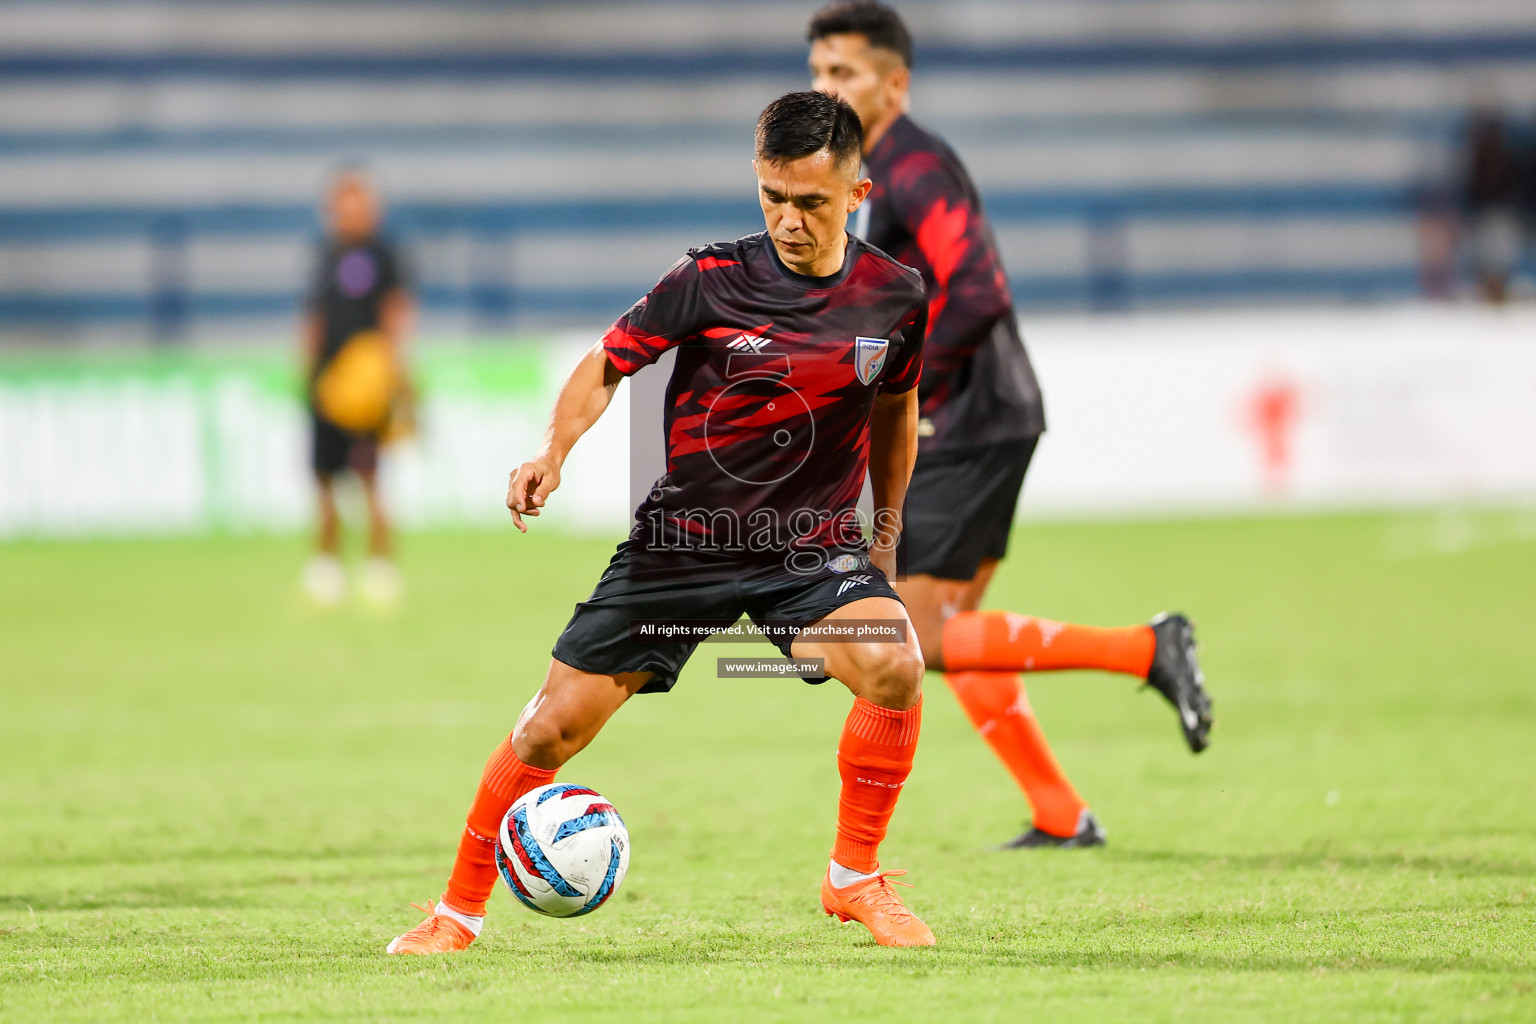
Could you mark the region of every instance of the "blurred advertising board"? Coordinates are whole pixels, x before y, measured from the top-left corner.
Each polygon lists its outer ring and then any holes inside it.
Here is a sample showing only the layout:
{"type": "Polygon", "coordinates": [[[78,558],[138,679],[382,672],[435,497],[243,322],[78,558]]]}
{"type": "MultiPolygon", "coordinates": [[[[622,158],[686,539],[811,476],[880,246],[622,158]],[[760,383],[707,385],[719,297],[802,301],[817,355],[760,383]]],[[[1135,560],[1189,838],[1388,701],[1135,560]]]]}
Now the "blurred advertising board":
{"type": "MultiPolygon", "coordinates": [[[[1022,513],[1049,517],[1166,515],[1518,501],[1536,497],[1536,312],[1407,307],[1387,310],[1220,312],[1038,320],[1025,327],[1045,392],[1050,427],[1026,484],[1022,513]]],[[[212,350],[175,353],[0,354],[0,537],[299,530],[311,516],[306,417],[293,358],[283,350],[212,350]]],[[[555,390],[591,334],[466,345],[422,344],[415,362],[421,397],[418,433],[387,453],[384,485],[401,522],[413,528],[503,523],[507,473],[535,449],[555,390]]],[[[614,533],[627,525],[632,429],[626,385],[594,431],[573,453],[543,527],[614,533]]]]}
{"type": "Polygon", "coordinates": [[[1388,309],[1233,311],[1036,322],[1026,334],[1044,390],[1049,428],[1025,486],[1026,511],[1041,515],[1202,513],[1272,508],[1337,509],[1414,506],[1453,502],[1508,502],[1536,498],[1536,311],[1413,306],[1388,309]]]}
{"type": "MultiPolygon", "coordinates": [[[[313,511],[308,468],[308,423],[299,373],[291,353],[272,350],[0,355],[0,536],[53,536],[294,530],[307,523],[313,511]]],[[[507,470],[536,445],[569,345],[540,339],[495,345],[423,345],[413,363],[421,400],[416,435],[391,446],[385,458],[385,487],[402,523],[419,527],[502,522],[507,470]]],[[[619,494],[608,509],[598,500],[575,501],[566,518],[577,527],[610,527],[623,521],[625,497],[619,494]]],[[[582,495],[584,482],[578,478],[569,493],[582,495]]]]}

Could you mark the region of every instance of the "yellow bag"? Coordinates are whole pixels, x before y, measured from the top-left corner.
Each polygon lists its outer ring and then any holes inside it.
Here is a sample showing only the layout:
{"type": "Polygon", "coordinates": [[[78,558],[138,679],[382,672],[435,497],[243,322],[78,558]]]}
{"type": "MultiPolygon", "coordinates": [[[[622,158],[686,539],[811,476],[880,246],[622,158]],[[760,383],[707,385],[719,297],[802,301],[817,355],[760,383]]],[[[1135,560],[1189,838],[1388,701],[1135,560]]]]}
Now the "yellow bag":
{"type": "Polygon", "coordinates": [[[345,342],[315,384],[316,408],[322,416],[343,429],[356,433],[380,433],[388,426],[394,401],[403,384],[394,356],[386,339],[378,331],[364,331],[354,335],[345,342]]]}

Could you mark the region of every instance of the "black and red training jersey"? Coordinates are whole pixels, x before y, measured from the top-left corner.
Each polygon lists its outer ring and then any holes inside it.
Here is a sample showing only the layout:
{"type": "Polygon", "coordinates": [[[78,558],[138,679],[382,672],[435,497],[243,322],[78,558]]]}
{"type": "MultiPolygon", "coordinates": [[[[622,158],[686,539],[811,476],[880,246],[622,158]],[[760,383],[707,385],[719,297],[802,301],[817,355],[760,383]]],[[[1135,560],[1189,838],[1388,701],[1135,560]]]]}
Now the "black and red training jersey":
{"type": "Polygon", "coordinates": [[[851,235],[840,272],[822,278],[800,275],[783,264],[766,232],[691,250],[603,336],[608,359],[627,376],[676,347],[678,355],[666,393],[665,430],[666,470],[637,510],[631,542],[648,549],[687,548],[775,558],[791,551],[862,548],[859,532],[849,526],[867,472],[872,407],[877,394],[905,392],[919,384],[926,311],[923,285],[918,273],[851,235]]]}
{"type": "Polygon", "coordinates": [[[1011,293],[993,234],[973,182],[955,152],[940,139],[902,115],[865,156],[865,169],[874,186],[859,216],[864,238],[920,272],[927,287],[928,325],[921,396],[920,450],[978,445],[1038,436],[1045,427],[1040,389],[1017,328],[1011,293]]]}

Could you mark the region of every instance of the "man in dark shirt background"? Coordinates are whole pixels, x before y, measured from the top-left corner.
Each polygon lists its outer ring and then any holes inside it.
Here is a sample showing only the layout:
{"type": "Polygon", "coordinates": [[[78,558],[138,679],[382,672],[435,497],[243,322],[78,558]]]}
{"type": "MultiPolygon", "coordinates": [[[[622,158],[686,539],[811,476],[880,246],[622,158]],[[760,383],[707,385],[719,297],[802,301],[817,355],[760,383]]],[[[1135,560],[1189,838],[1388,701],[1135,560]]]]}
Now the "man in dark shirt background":
{"type": "Polygon", "coordinates": [[[1205,748],[1211,713],[1195,655],[1192,627],[1182,615],[1161,615],[1148,625],[1105,629],[977,609],[1006,547],[1023,478],[1044,425],[1040,391],[1017,329],[1011,294],[990,225],[970,176],[948,145],[906,117],[913,42],[899,14],[880,2],[842,2],[823,8],[809,22],[810,67],[816,89],[840,96],[856,109],[863,124],[865,170],[874,185],[851,230],[922,274],[928,293],[928,328],[919,398],[919,451],[906,502],[904,545],[906,580],[895,584],[917,630],[928,669],[941,670],[974,724],[1017,780],[1033,808],[1033,825],[1010,846],[1088,846],[1104,842],[1104,830],[1062,771],[1031,711],[1018,672],[1060,669],[1099,669],[1143,678],[1175,705],[1190,749],[1205,748]]]}
{"type": "Polygon", "coordinates": [[[312,427],[311,465],[318,489],[318,551],[303,573],[306,590],[319,604],[337,604],[346,594],[346,575],[340,559],[340,525],[335,496],[335,479],[348,469],[360,480],[368,508],[368,557],[360,580],[363,596],[382,604],[398,598],[401,582],[392,560],[391,529],[378,491],[378,451],[382,442],[402,431],[410,413],[402,352],[413,309],[400,261],[393,247],[380,235],[381,205],[377,192],[363,170],[347,167],[333,176],[326,202],[327,237],[323,240],[301,335],[312,427]]]}
{"type": "Polygon", "coordinates": [[[1507,302],[1510,282],[1519,268],[1522,247],[1521,202],[1523,196],[1522,155],[1513,141],[1508,119],[1498,110],[1480,110],[1472,116],[1465,145],[1461,201],[1468,234],[1470,263],[1480,299],[1491,304],[1507,302]]]}

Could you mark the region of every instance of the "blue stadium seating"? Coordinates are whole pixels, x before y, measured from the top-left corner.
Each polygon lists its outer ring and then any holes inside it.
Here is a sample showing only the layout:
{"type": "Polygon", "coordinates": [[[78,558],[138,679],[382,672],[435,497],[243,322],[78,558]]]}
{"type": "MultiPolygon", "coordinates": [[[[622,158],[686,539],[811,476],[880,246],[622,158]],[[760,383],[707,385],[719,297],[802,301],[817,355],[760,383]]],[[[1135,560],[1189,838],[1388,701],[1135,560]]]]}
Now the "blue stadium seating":
{"type": "MultiPolygon", "coordinates": [[[[61,3],[0,6],[0,336],[271,334],[286,328],[299,304],[316,232],[315,201],[328,169],[347,159],[370,165],[389,195],[391,230],[409,247],[429,332],[467,333],[605,322],[629,303],[689,244],[753,231],[758,224],[747,161],[751,119],[768,98],[805,84],[801,29],[812,5],[762,2],[308,4],[61,3]]],[[[905,4],[919,40],[914,116],[949,136],[973,170],[998,229],[1021,308],[1123,308],[1159,304],[1368,300],[1416,292],[1422,216],[1446,202],[1464,110],[1488,99],[1536,110],[1536,5],[1499,0],[1471,5],[1442,0],[1333,0],[1302,5],[1275,0],[1030,0],[1020,3],[905,4]]]]}

